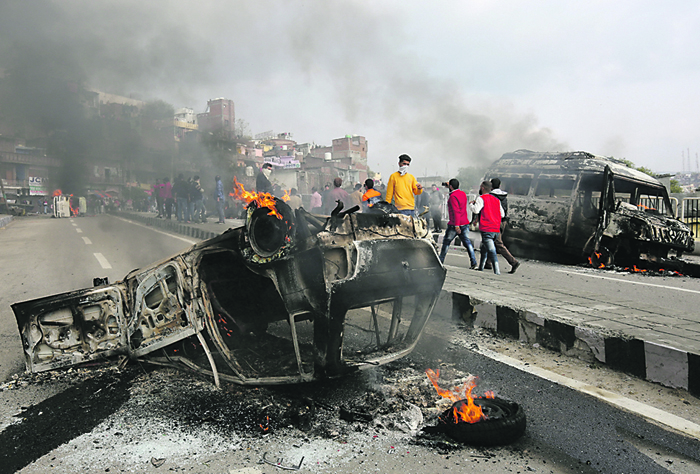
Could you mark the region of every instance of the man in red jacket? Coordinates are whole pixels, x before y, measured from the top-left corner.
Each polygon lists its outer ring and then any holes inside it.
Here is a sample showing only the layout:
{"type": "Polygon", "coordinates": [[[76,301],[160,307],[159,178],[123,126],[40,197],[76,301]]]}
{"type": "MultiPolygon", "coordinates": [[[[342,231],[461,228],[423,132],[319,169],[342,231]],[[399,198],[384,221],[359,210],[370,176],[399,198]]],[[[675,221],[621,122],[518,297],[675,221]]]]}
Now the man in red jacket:
{"type": "Polygon", "coordinates": [[[469,254],[471,263],[471,269],[475,269],[477,265],[474,249],[471,241],[468,236],[469,228],[469,221],[467,213],[467,197],[465,193],[459,189],[459,181],[453,177],[448,183],[448,187],[450,191],[449,197],[447,202],[449,218],[447,229],[443,238],[443,243],[439,259],[444,262],[449,245],[457,234],[463,243],[469,254]]]}
{"type": "Polygon", "coordinates": [[[492,262],[494,273],[500,275],[498,259],[494,242],[500,233],[501,220],[505,215],[499,199],[490,193],[492,190],[492,185],[490,181],[483,181],[480,187],[480,196],[470,204],[470,210],[474,213],[480,213],[479,229],[481,234],[480,262],[478,270],[483,271],[487,258],[492,262]]]}

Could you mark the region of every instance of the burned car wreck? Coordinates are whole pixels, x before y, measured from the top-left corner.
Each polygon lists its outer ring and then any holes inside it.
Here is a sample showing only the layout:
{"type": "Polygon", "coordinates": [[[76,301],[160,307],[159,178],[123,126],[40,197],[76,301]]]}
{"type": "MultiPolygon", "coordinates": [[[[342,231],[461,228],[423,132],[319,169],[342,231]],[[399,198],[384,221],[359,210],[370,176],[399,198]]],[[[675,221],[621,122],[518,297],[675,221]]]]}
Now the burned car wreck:
{"type": "Polygon", "coordinates": [[[567,255],[577,259],[590,258],[592,263],[599,265],[621,264],[632,265],[640,261],[659,262],[670,256],[680,258],[682,254],[694,251],[694,238],[688,226],[673,216],[673,210],[666,188],[655,178],[626,166],[623,162],[583,152],[550,153],[520,150],[504,155],[488,169],[485,179],[501,178],[501,188],[508,193],[508,221],[503,236],[504,242],[519,254],[546,254],[567,255]]]}
{"type": "Polygon", "coordinates": [[[246,225],[197,244],[174,256],[128,274],[122,281],[19,303],[12,305],[22,338],[28,372],[37,372],[120,356],[168,366],[193,370],[228,382],[259,385],[293,383],[336,376],[393,361],[408,354],[414,348],[428,320],[445,280],[445,273],[423,220],[396,214],[368,214],[336,211],[330,216],[313,215],[302,209],[293,210],[279,199],[268,196],[248,203],[246,225]]]}

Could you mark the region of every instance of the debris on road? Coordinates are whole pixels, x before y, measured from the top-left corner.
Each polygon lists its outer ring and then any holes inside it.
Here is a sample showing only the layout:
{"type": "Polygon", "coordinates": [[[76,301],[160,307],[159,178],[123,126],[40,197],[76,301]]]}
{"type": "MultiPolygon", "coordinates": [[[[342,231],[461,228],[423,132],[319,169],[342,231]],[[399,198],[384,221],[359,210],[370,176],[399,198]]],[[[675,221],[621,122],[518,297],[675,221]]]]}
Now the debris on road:
{"type": "Polygon", "coordinates": [[[394,361],[410,353],[419,339],[442,288],[446,272],[438,257],[424,220],[396,214],[358,214],[337,209],[329,217],[313,215],[302,209],[293,210],[280,200],[270,196],[265,201],[253,200],[248,204],[246,226],[230,230],[174,256],[128,274],[123,280],[110,285],[98,278],[96,287],[12,304],[22,338],[28,372],[39,372],[123,355],[159,365],[194,371],[213,377],[218,387],[221,380],[247,385],[270,385],[304,382],[338,376],[394,361]]]}

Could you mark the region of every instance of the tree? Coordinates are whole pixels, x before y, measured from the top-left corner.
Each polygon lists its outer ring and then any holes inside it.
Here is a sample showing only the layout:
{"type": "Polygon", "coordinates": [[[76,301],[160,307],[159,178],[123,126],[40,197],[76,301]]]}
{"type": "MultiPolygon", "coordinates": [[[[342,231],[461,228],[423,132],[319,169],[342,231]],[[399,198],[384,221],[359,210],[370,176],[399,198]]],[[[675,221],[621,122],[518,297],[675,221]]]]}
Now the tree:
{"type": "Polygon", "coordinates": [[[240,118],[235,120],[235,132],[236,138],[243,139],[248,139],[252,138],[252,136],[249,123],[245,120],[240,118]]]}
{"type": "Polygon", "coordinates": [[[145,104],[141,112],[143,118],[146,122],[150,122],[160,120],[173,120],[175,111],[172,105],[162,100],[153,100],[155,101],[150,101],[145,104]]]}
{"type": "Polygon", "coordinates": [[[678,181],[679,180],[671,179],[670,182],[670,192],[673,193],[683,193],[683,190],[680,185],[678,181]]]}
{"type": "Polygon", "coordinates": [[[650,169],[643,166],[639,167],[638,167],[631,161],[626,159],[622,159],[618,161],[622,161],[628,168],[631,168],[646,174],[652,177],[656,177],[656,173],[650,169]]]}
{"type": "Polygon", "coordinates": [[[459,168],[457,178],[460,183],[460,189],[466,192],[477,189],[488,168],[486,167],[466,167],[464,168],[459,168]]]}

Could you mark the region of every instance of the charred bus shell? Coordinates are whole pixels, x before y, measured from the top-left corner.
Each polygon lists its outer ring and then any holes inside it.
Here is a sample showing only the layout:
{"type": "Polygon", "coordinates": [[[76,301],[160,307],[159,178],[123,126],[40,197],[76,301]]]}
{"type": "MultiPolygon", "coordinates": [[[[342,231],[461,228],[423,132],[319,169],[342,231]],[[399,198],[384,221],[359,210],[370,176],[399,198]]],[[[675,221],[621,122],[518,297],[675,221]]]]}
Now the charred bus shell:
{"type": "Polygon", "coordinates": [[[583,152],[550,153],[520,150],[504,155],[491,166],[486,175],[486,179],[501,178],[501,188],[508,193],[508,221],[503,236],[504,242],[518,253],[557,256],[571,256],[578,259],[591,257],[594,262],[607,265],[613,263],[631,265],[641,260],[657,262],[670,256],[680,257],[684,253],[694,251],[694,239],[689,227],[674,217],[667,191],[659,181],[648,175],[628,167],[620,161],[583,152]]]}
{"type": "Polygon", "coordinates": [[[222,379],[241,384],[277,384],[303,382],[388,363],[411,352],[425,326],[441,290],[445,274],[423,220],[395,214],[337,213],[329,217],[310,214],[301,209],[294,211],[277,199],[273,209],[249,204],[246,225],[200,243],[179,254],[128,274],[121,282],[12,304],[22,338],[28,371],[38,372],[121,355],[158,364],[190,369],[213,376],[217,384],[222,379]]]}

